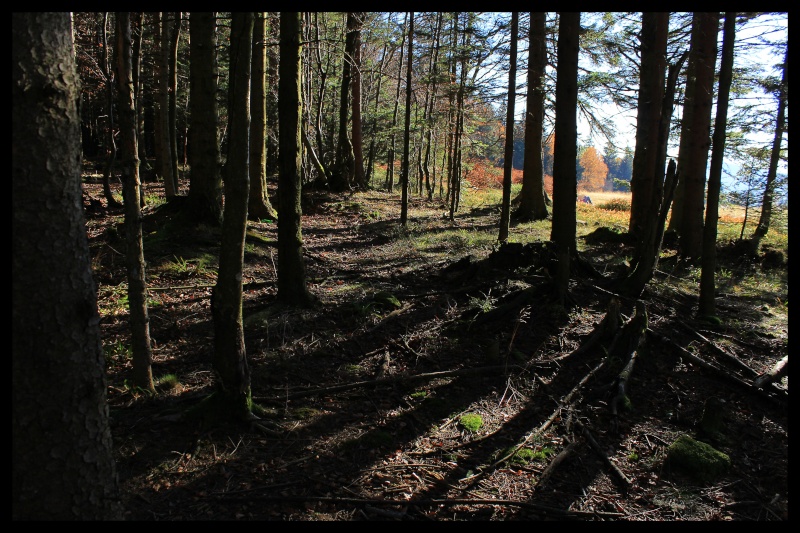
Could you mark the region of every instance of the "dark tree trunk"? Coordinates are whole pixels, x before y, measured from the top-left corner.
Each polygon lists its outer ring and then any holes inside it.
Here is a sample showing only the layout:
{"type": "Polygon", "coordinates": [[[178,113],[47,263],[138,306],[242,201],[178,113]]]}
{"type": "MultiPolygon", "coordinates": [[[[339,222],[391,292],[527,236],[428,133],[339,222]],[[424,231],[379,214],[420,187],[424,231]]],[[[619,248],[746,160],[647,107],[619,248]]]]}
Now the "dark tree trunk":
{"type": "Polygon", "coordinates": [[[249,108],[253,19],[253,12],[233,12],[232,16],[231,33],[230,80],[231,88],[231,114],[227,158],[227,173],[224,185],[225,196],[218,280],[212,295],[212,310],[214,326],[214,347],[213,366],[219,380],[216,394],[231,416],[245,421],[251,416],[251,394],[250,373],[246,355],[242,318],[242,275],[247,219],[247,209],[249,186],[249,146],[250,112],[249,108]]]}
{"type": "Polygon", "coordinates": [[[692,263],[700,258],[702,249],[703,217],[705,190],[705,178],[711,141],[710,136],[711,114],[719,16],[719,12],[697,12],[693,15],[691,46],[687,76],[687,83],[679,153],[678,170],[680,178],[672,211],[670,226],[678,230],[680,255],[692,263]]]}
{"type": "MultiPolygon", "coordinates": [[[[386,186],[387,192],[393,192],[394,186],[394,168],[396,135],[395,130],[397,123],[397,119],[399,108],[401,85],[400,81],[402,74],[402,70],[404,58],[406,31],[406,20],[404,22],[402,30],[403,39],[400,46],[400,56],[398,64],[397,82],[394,107],[392,119],[390,138],[387,156],[387,165],[386,186]]],[[[405,17],[408,18],[407,12],[405,17]]]]}
{"type": "Polygon", "coordinates": [[[169,59],[169,141],[172,169],[173,185],[177,195],[179,191],[178,149],[177,134],[177,55],[181,24],[182,12],[175,12],[173,15],[173,24],[170,36],[169,59]]]}
{"type": "Polygon", "coordinates": [[[643,227],[648,219],[652,219],[652,192],[657,175],[657,167],[660,117],[662,110],[669,16],[669,12],[643,12],[642,16],[640,86],[638,97],[637,128],[631,182],[631,205],[629,225],[629,233],[641,241],[644,236],[643,227]]]}
{"type": "Polygon", "coordinates": [[[544,98],[545,94],[544,79],[547,60],[546,47],[545,12],[530,12],[529,46],[525,126],[523,184],[518,196],[519,204],[513,216],[521,221],[544,220],[549,216],[544,187],[544,176],[542,160],[542,143],[544,112],[544,98]]]}
{"type": "Polygon", "coordinates": [[[354,182],[360,189],[366,189],[368,185],[365,178],[363,151],[362,112],[361,91],[362,87],[361,70],[361,29],[367,14],[366,12],[348,13],[348,30],[353,33],[352,57],[353,63],[352,86],[352,140],[354,163],[354,182]]]}
{"type": "Polygon", "coordinates": [[[123,180],[123,193],[125,209],[125,229],[127,245],[126,255],[133,372],[133,381],[135,385],[155,393],[151,367],[152,353],[149,324],[149,317],[146,298],[146,268],[143,251],[142,234],[142,215],[139,202],[141,185],[139,175],[138,142],[136,127],[136,115],[132,74],[132,50],[130,20],[130,12],[117,12],[117,76],[119,99],[119,113],[121,146],[120,150],[123,180]]]}
{"type": "Polygon", "coordinates": [[[347,12],[347,28],[342,66],[342,73],[340,93],[340,101],[336,157],[330,185],[334,191],[341,192],[351,188],[355,171],[354,162],[353,146],[347,134],[347,129],[350,107],[350,88],[352,80],[352,66],[355,38],[355,34],[352,30],[354,13],[347,12]]]}
{"type": "Polygon", "coordinates": [[[727,12],[725,16],[722,55],[720,69],[717,106],[706,205],[706,213],[704,226],[698,316],[712,316],[716,314],[715,295],[716,246],[719,203],[727,124],[727,113],[733,68],[736,12],[727,12]]]}
{"type": "MultiPolygon", "coordinates": [[[[132,49],[132,78],[136,113],[135,117],[138,155],[140,164],[140,168],[143,163],[147,169],[145,144],[144,139],[144,115],[142,109],[141,56],[141,46],[143,38],[144,27],[143,23],[144,17],[143,11],[135,14],[135,26],[136,30],[133,34],[132,49]]],[[[146,204],[144,190],[140,183],[139,193],[140,207],[144,207],[146,204]]]]}
{"type": "Polygon", "coordinates": [[[81,133],[77,106],[80,84],[74,56],[70,13],[12,12],[12,40],[12,256],[12,520],[79,520],[92,521],[121,519],[106,392],[105,361],[81,195],[81,133]]]}
{"type": "Polygon", "coordinates": [[[108,12],[104,12],[103,17],[103,31],[102,29],[103,41],[102,64],[106,87],[107,105],[107,127],[106,134],[108,155],[103,175],[103,191],[109,207],[117,208],[123,206],[114,198],[110,184],[110,180],[112,176],[117,153],[116,143],[114,137],[114,96],[111,70],[109,65],[110,59],[108,56],[109,47],[107,34],[108,30],[108,12]]]}
{"type": "Polygon", "coordinates": [[[217,136],[218,120],[216,93],[218,72],[216,53],[216,17],[214,12],[191,12],[190,17],[190,100],[191,122],[189,137],[192,149],[189,154],[190,168],[189,201],[190,211],[197,222],[219,227],[222,222],[222,182],[220,170],[220,150],[217,136]]]}
{"type": "Polygon", "coordinates": [[[279,112],[279,173],[278,196],[279,201],[278,238],[278,298],[281,302],[294,306],[308,306],[315,301],[306,286],[306,272],[303,257],[303,243],[301,227],[301,179],[300,170],[302,157],[301,134],[302,101],[301,94],[302,85],[301,50],[302,22],[301,13],[280,12],[279,112]]]}
{"type": "Polygon", "coordinates": [[[177,195],[177,190],[173,173],[172,158],[169,112],[169,100],[170,74],[169,70],[170,56],[170,27],[167,20],[166,12],[161,12],[160,17],[161,28],[160,43],[160,48],[157,61],[158,65],[159,105],[157,131],[157,137],[160,148],[160,171],[164,184],[165,195],[168,200],[177,195]]]}
{"type": "Polygon", "coordinates": [[[750,241],[752,252],[757,254],[761,241],[768,233],[772,212],[772,208],[775,184],[780,156],[783,133],[785,126],[785,117],[788,100],[788,44],[784,60],[782,78],[778,96],[778,106],[776,118],[776,126],[767,178],[762,200],[761,211],[758,225],[750,241]]]}
{"type": "Polygon", "coordinates": [[[553,209],[551,239],[555,243],[558,260],[556,279],[556,289],[559,299],[563,302],[567,297],[570,268],[570,256],[575,253],[576,233],[576,210],[577,188],[576,163],[577,157],[577,82],[580,22],[580,13],[573,12],[567,13],[560,13],[557,59],[555,138],[553,172],[553,209]]]}
{"type": "Polygon", "coordinates": [[[411,86],[412,78],[413,51],[414,29],[414,12],[410,12],[409,17],[407,67],[406,84],[406,101],[404,135],[404,153],[402,166],[401,185],[401,211],[400,220],[401,226],[406,227],[407,223],[408,209],[408,194],[410,154],[410,130],[411,96],[412,90],[411,86]]]}
{"type": "Polygon", "coordinates": [[[513,160],[514,136],[514,120],[516,93],[516,74],[518,27],[518,12],[512,12],[510,32],[510,60],[508,90],[504,160],[503,189],[499,234],[498,242],[507,242],[509,232],[510,216],[511,191],[513,160]]]}

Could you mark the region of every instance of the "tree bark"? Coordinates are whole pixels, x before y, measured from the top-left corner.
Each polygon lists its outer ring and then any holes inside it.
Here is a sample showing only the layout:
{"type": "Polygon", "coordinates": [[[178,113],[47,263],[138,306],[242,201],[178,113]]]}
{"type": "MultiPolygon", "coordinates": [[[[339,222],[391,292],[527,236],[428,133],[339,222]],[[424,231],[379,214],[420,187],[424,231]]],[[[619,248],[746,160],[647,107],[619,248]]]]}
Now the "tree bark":
{"type": "Polygon", "coordinates": [[[303,256],[303,243],[301,225],[301,178],[300,174],[301,158],[302,77],[301,60],[301,13],[280,12],[279,113],[279,176],[278,195],[279,199],[278,240],[278,300],[292,306],[308,306],[315,301],[306,286],[306,272],[303,256]]]}
{"type": "Polygon", "coordinates": [[[715,295],[715,281],[717,229],[719,214],[719,202],[727,125],[727,117],[728,103],[733,71],[736,12],[726,12],[725,17],[720,75],[714,132],[707,193],[705,223],[703,229],[700,289],[698,315],[712,316],[716,314],[715,295]]]}
{"type": "Polygon", "coordinates": [[[762,200],[759,222],[750,241],[751,251],[757,254],[761,241],[768,233],[771,217],[775,183],[777,175],[777,169],[780,158],[782,139],[785,126],[785,117],[788,100],[788,44],[783,65],[782,80],[778,95],[778,105],[775,132],[765,188],[762,200]]]}
{"type": "Polygon", "coordinates": [[[547,64],[546,43],[545,12],[530,12],[528,68],[525,125],[523,183],[518,198],[519,204],[513,216],[520,221],[543,220],[549,216],[544,187],[544,176],[542,160],[542,151],[545,89],[544,84],[545,69],[547,64]]]}
{"type": "Polygon", "coordinates": [[[218,117],[216,96],[218,71],[216,55],[216,16],[214,12],[190,12],[190,99],[191,125],[189,131],[191,150],[189,154],[190,168],[189,198],[190,212],[196,221],[216,227],[221,226],[223,205],[222,198],[223,186],[220,170],[220,149],[217,135],[218,125],[218,117]]]}
{"type": "Polygon", "coordinates": [[[134,91],[132,76],[132,50],[130,16],[130,12],[117,12],[117,76],[119,100],[120,146],[123,180],[123,191],[125,210],[125,229],[127,245],[126,255],[128,288],[129,318],[131,333],[131,344],[133,371],[133,382],[136,386],[155,393],[151,366],[152,353],[147,302],[146,267],[143,250],[142,233],[142,215],[139,202],[141,185],[139,175],[138,143],[134,91]]]}
{"type": "Polygon", "coordinates": [[[679,181],[669,227],[676,228],[679,236],[679,250],[682,257],[691,262],[695,262],[702,256],[703,214],[705,195],[705,177],[711,140],[709,135],[710,131],[719,16],[719,12],[695,12],[693,18],[691,44],[687,77],[687,83],[678,162],[679,181]]]}
{"type": "Polygon", "coordinates": [[[232,12],[230,69],[231,99],[231,116],[227,160],[227,173],[224,185],[225,196],[218,280],[212,292],[212,311],[214,326],[214,346],[213,367],[218,377],[217,394],[230,415],[240,420],[249,420],[251,413],[251,394],[250,373],[246,355],[242,318],[242,274],[247,221],[247,208],[249,188],[249,165],[250,88],[253,17],[253,12],[232,12]]]}
{"type": "Polygon", "coordinates": [[[76,69],[70,13],[12,12],[12,40],[12,256],[12,520],[114,520],[122,517],[118,502],[118,489],[106,396],[105,362],[81,196],[81,139],[78,109],[80,80],[76,69]]]}
{"type": "Polygon", "coordinates": [[[643,12],[642,16],[640,86],[638,95],[636,141],[634,152],[632,176],[630,181],[631,193],[631,204],[629,226],[629,232],[639,241],[644,240],[646,221],[652,218],[652,206],[654,181],[659,178],[657,171],[659,128],[664,90],[664,84],[669,12],[643,12]]]}
{"type": "Polygon", "coordinates": [[[107,107],[107,127],[106,134],[108,155],[103,175],[103,191],[109,207],[118,208],[123,205],[115,199],[111,190],[110,181],[113,171],[117,153],[116,143],[114,137],[114,109],[113,76],[109,64],[108,49],[109,51],[107,32],[108,34],[108,12],[103,12],[103,27],[102,31],[103,39],[102,66],[106,85],[107,107]]]}
{"type": "Polygon", "coordinates": [[[265,219],[276,220],[278,215],[276,211],[270,202],[266,180],[266,136],[267,132],[266,97],[266,64],[267,60],[266,45],[266,16],[265,12],[258,12],[255,17],[252,47],[252,80],[251,103],[250,144],[250,189],[248,209],[248,219],[253,220],[265,219]]]}
{"type": "Polygon", "coordinates": [[[570,256],[575,252],[576,236],[576,210],[577,188],[576,163],[577,155],[577,84],[580,20],[580,13],[568,12],[560,15],[557,59],[558,69],[556,87],[555,141],[553,171],[553,212],[551,238],[557,249],[558,263],[556,279],[556,289],[559,299],[563,302],[567,296],[570,267],[570,256]]]}
{"type": "Polygon", "coordinates": [[[170,58],[170,27],[167,21],[166,12],[160,12],[160,19],[161,26],[160,47],[157,61],[158,65],[159,103],[159,122],[157,126],[157,137],[160,147],[161,164],[160,169],[161,175],[164,182],[165,195],[168,200],[176,196],[178,192],[176,187],[173,172],[169,111],[169,100],[170,74],[169,70],[170,58]]]}
{"type": "Polygon", "coordinates": [[[404,153],[402,166],[401,185],[401,206],[400,223],[402,227],[407,227],[408,204],[409,167],[410,161],[410,131],[411,97],[412,91],[411,87],[412,77],[413,52],[414,30],[414,12],[409,12],[408,44],[407,70],[406,81],[406,101],[404,135],[404,153]]]}
{"type": "Polygon", "coordinates": [[[515,109],[516,91],[516,68],[517,56],[518,24],[519,12],[512,12],[510,31],[510,62],[508,88],[504,159],[503,186],[499,234],[498,241],[502,243],[507,241],[509,232],[512,172],[513,165],[515,109]]]}

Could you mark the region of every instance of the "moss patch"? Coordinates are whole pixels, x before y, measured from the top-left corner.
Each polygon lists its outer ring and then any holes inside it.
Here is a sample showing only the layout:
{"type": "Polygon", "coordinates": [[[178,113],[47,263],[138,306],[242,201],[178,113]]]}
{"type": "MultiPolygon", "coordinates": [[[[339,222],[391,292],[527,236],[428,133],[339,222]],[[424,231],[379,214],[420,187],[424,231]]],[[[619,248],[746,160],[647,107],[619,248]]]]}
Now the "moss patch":
{"type": "Polygon", "coordinates": [[[683,471],[700,481],[710,481],[723,474],[729,469],[731,462],[728,455],[703,442],[694,439],[687,435],[683,435],[669,446],[665,463],[670,467],[683,471]]]}

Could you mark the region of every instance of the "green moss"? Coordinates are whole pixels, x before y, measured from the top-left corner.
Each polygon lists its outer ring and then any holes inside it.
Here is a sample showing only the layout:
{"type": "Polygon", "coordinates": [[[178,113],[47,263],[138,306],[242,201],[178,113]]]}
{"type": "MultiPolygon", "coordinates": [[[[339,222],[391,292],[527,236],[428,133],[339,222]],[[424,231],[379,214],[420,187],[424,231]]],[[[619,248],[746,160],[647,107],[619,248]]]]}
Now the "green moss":
{"type": "Polygon", "coordinates": [[[482,417],[480,415],[472,413],[468,413],[463,415],[459,419],[459,425],[465,429],[473,433],[478,431],[482,427],[483,423],[482,417]]]}
{"type": "Polygon", "coordinates": [[[672,468],[683,471],[701,481],[710,481],[723,474],[729,469],[731,462],[728,455],[703,442],[694,439],[687,435],[681,435],[668,449],[665,464],[672,468]]]}

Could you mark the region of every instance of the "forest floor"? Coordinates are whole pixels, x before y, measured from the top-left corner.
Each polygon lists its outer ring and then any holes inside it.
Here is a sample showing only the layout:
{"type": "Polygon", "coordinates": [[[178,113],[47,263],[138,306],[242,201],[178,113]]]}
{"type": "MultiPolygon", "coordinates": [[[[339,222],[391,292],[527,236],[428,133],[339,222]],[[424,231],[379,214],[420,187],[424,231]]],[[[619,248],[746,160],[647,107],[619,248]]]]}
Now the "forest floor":
{"type": "MultiPolygon", "coordinates": [[[[317,191],[304,192],[302,219],[308,286],[319,302],[304,310],[276,305],[277,227],[273,221],[249,222],[243,283],[246,350],[260,422],[205,427],[180,416],[215,390],[210,294],[216,279],[219,230],[182,227],[171,204],[144,208],[144,225],[155,396],[132,386],[122,211],[106,209],[100,184],[85,182],[87,222],[106,355],[111,428],[123,500],[129,520],[242,520],[387,521],[534,520],[645,521],[700,520],[788,521],[788,376],[759,390],[751,382],[788,354],[788,260],[776,267],[720,247],[717,304],[719,324],[696,319],[699,268],[678,264],[667,248],[654,278],[642,294],[649,328],[636,352],[620,350],[612,331],[595,343],[588,342],[608,311],[615,276],[621,274],[631,247],[589,223],[578,227],[581,255],[602,274],[577,269],[571,276],[567,307],[554,297],[549,249],[542,240],[525,240],[550,222],[513,225],[508,248],[495,245],[500,210],[493,206],[462,208],[450,222],[441,203],[411,198],[407,230],[399,227],[399,195],[375,191],[338,195],[317,191]],[[717,473],[682,468],[668,447],[683,435],[708,443],[730,460],[717,473]],[[625,389],[629,402],[615,400],[625,364],[632,370],[625,389]],[[705,416],[718,422],[713,431],[701,422],[705,416]]],[[[622,324],[632,323],[635,300],[620,297],[622,324]]],[[[158,195],[162,187],[147,183],[147,195],[158,195]]]]}

